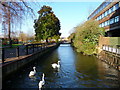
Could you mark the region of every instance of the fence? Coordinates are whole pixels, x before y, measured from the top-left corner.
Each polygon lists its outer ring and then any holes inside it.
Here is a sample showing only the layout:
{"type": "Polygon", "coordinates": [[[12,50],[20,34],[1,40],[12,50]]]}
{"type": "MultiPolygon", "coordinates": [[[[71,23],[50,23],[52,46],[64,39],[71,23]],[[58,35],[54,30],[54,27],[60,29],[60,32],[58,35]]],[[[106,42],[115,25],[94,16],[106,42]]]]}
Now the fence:
{"type": "Polygon", "coordinates": [[[112,46],[108,45],[103,45],[102,49],[106,51],[112,52],[113,53],[120,54],[120,45],[117,45],[117,47],[115,47],[111,45],[112,46]]]}
{"type": "Polygon", "coordinates": [[[120,71],[120,45],[113,46],[111,45],[103,45],[102,48],[102,50],[99,55],[98,58],[102,60],[103,61],[104,61],[115,68],[120,71]]]}
{"type": "Polygon", "coordinates": [[[15,48],[2,48],[2,63],[4,63],[6,59],[16,57],[18,57],[31,54],[38,52],[39,52],[46,49],[46,48],[51,46],[52,45],[56,45],[56,43],[50,43],[46,44],[44,43],[41,43],[37,44],[31,44],[18,46],[15,48]]]}

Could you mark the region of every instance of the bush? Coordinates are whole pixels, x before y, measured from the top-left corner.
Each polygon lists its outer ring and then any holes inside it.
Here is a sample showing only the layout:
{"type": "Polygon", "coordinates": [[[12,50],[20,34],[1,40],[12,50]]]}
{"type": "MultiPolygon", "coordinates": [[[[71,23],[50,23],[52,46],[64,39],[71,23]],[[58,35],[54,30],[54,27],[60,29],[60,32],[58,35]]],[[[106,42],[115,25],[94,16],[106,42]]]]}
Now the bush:
{"type": "Polygon", "coordinates": [[[75,28],[75,37],[73,41],[73,45],[77,48],[77,52],[83,52],[84,54],[91,55],[97,53],[96,51],[96,47],[98,44],[98,39],[100,35],[104,35],[105,31],[104,33],[105,30],[104,29],[99,27],[99,23],[98,22],[93,20],[89,20],[89,21],[84,22],[86,23],[81,24],[75,28]]]}

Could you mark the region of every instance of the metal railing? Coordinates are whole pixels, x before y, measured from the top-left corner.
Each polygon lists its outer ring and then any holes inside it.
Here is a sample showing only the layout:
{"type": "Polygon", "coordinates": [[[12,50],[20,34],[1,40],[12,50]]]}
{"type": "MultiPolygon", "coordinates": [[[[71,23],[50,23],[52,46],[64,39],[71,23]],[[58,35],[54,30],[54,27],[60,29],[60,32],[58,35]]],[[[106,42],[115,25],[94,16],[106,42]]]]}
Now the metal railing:
{"type": "Polygon", "coordinates": [[[46,49],[48,47],[50,47],[50,45],[53,45],[57,43],[47,43],[49,44],[44,43],[40,43],[38,44],[31,44],[18,46],[14,48],[2,48],[2,63],[4,63],[6,59],[10,58],[23,56],[31,54],[38,52],[39,52],[46,49]]]}
{"type": "Polygon", "coordinates": [[[103,50],[108,51],[113,53],[120,54],[120,45],[117,45],[116,47],[108,45],[103,45],[102,48],[103,50]]]}

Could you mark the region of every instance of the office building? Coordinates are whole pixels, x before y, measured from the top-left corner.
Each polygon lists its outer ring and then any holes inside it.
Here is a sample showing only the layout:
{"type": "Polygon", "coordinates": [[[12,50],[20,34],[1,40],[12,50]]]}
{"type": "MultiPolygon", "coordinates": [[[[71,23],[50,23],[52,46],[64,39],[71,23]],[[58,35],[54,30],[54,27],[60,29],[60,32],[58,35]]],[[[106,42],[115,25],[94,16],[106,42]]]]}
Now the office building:
{"type": "Polygon", "coordinates": [[[120,0],[106,0],[91,14],[88,18],[88,20],[93,19],[98,21],[99,22],[99,26],[102,27],[106,28],[105,29],[106,35],[108,37],[120,37],[120,0]]]}

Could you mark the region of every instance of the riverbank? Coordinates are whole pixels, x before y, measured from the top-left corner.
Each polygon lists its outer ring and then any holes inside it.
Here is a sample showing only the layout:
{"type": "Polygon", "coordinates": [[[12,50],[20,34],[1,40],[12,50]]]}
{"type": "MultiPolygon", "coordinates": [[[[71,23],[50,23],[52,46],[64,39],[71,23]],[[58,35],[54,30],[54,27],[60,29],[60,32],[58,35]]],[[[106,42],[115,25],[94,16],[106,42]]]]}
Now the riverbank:
{"type": "Polygon", "coordinates": [[[39,81],[42,79],[42,75],[44,72],[45,76],[45,83],[42,89],[53,88],[53,89],[56,88],[60,89],[63,88],[64,89],[69,88],[82,89],[97,88],[95,89],[103,88],[107,89],[114,88],[119,88],[119,83],[120,79],[119,77],[120,73],[115,69],[111,67],[109,67],[109,65],[104,62],[103,62],[94,56],[86,56],[80,53],[78,53],[72,48],[70,44],[60,44],[60,46],[51,52],[51,51],[42,57],[38,58],[38,59],[31,63],[30,63],[23,68],[19,70],[7,80],[3,83],[3,87],[7,89],[29,89],[29,90],[34,88],[35,89],[37,90],[38,88],[39,81]],[[31,70],[33,70],[33,66],[37,67],[36,68],[36,74],[33,78],[29,78],[29,76],[28,76],[31,70]],[[54,70],[51,65],[53,63],[58,63],[56,62],[60,61],[60,69],[58,70],[54,70]]]}
{"type": "MultiPolygon", "coordinates": [[[[109,66],[114,68],[120,72],[120,54],[116,54],[119,53],[120,53],[120,50],[116,48],[108,47],[106,47],[106,50],[108,48],[108,51],[102,49],[102,47],[100,48],[101,47],[97,47],[97,53],[91,55],[87,55],[82,52],[79,52],[85,56],[95,56],[96,57],[103,62],[104,62],[109,65],[109,66]],[[115,52],[113,52],[114,50],[115,52]],[[111,52],[111,50],[112,50],[112,51],[111,52]],[[117,51],[118,52],[116,52],[116,51],[117,51]]],[[[78,51],[76,50],[77,48],[72,45],[71,46],[75,49],[73,50],[78,51]]]]}
{"type": "Polygon", "coordinates": [[[19,57],[18,57],[7,59],[5,63],[1,64],[0,68],[1,66],[2,68],[2,78],[3,80],[8,77],[9,77],[9,75],[13,73],[27,64],[35,60],[41,56],[44,55],[49,52],[53,50],[59,46],[59,44],[55,44],[57,45],[52,45],[40,51],[36,52],[35,52],[32,54],[27,55],[19,57]]]}

